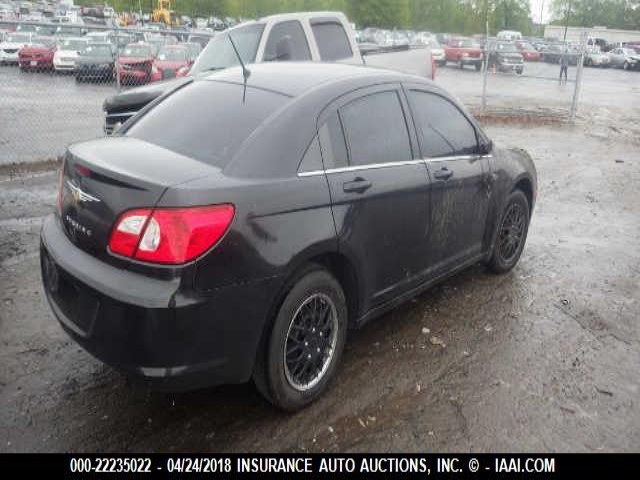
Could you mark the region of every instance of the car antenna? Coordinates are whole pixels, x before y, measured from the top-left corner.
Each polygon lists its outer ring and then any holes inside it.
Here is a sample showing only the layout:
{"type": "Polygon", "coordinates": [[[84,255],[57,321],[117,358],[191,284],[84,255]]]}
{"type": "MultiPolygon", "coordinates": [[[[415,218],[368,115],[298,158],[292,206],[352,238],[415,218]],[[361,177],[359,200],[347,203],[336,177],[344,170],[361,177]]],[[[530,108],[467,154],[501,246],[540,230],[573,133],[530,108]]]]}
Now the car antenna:
{"type": "Polygon", "coordinates": [[[245,103],[246,93],[247,81],[251,73],[244,63],[234,42],[230,33],[227,33],[228,37],[230,41],[234,51],[239,61],[242,68],[243,80],[244,78],[243,85],[243,104],[245,103]]]}

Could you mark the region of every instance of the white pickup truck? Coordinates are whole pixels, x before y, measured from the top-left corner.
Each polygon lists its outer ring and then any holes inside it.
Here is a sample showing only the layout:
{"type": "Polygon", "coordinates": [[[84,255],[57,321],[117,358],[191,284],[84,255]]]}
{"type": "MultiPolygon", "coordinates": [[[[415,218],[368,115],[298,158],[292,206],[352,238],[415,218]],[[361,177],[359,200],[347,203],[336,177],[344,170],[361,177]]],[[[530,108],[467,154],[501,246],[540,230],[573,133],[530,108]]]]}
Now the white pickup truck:
{"type": "Polygon", "coordinates": [[[177,79],[179,72],[168,72],[170,80],[125,91],[107,99],[103,104],[106,113],[105,132],[110,134],[152,100],[170,92],[189,81],[191,77],[210,71],[223,69],[239,65],[238,57],[229,38],[233,41],[244,64],[267,62],[300,61],[363,64],[402,71],[434,79],[435,69],[429,49],[415,49],[376,51],[368,50],[364,56],[355,40],[354,32],[345,15],[339,12],[306,12],[274,15],[242,24],[218,34],[209,42],[195,62],[186,76],[177,79]]]}

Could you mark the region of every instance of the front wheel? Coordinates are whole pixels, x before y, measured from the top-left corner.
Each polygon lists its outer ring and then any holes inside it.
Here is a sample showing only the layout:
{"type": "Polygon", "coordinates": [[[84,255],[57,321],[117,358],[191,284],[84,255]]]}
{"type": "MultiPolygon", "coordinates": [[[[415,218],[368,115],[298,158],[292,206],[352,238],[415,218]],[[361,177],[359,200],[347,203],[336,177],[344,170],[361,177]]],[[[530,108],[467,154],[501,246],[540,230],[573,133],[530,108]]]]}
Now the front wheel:
{"type": "Polygon", "coordinates": [[[492,256],[488,263],[488,267],[495,273],[506,273],[515,267],[522,253],[527,237],[530,214],[529,202],[523,192],[519,190],[515,190],[509,196],[498,227],[497,237],[494,244],[492,256]]]}
{"type": "Polygon", "coordinates": [[[475,66],[476,71],[480,71],[482,67],[482,64],[480,63],[476,63],[475,66]]]}
{"type": "Polygon", "coordinates": [[[330,273],[319,267],[314,267],[297,280],[285,298],[276,317],[268,340],[259,356],[254,373],[254,381],[261,393],[275,406],[287,411],[295,411],[309,404],[321,395],[334,375],[340,360],[346,339],[347,327],[347,312],[345,296],[341,286],[330,273]]]}
{"type": "Polygon", "coordinates": [[[464,66],[462,59],[459,59],[458,62],[458,68],[463,70],[464,66]]]}
{"type": "Polygon", "coordinates": [[[623,70],[628,70],[629,68],[629,64],[626,60],[623,65],[623,70]]]}

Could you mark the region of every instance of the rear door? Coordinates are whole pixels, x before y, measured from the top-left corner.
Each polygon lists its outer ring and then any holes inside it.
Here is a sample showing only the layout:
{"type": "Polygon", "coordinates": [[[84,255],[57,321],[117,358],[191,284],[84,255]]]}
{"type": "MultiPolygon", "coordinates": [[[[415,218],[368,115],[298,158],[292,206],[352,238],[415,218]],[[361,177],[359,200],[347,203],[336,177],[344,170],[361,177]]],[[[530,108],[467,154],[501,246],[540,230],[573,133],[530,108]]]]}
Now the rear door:
{"type": "Polygon", "coordinates": [[[447,98],[429,90],[409,87],[408,96],[415,121],[421,153],[426,163],[432,183],[429,251],[432,261],[431,268],[434,274],[449,270],[479,255],[482,251],[489,203],[487,178],[490,172],[488,158],[479,154],[477,134],[474,126],[462,111],[447,98]]]}
{"type": "Polygon", "coordinates": [[[418,152],[415,135],[404,96],[399,85],[386,85],[355,92],[343,98],[337,106],[327,114],[319,129],[324,166],[331,193],[332,207],[340,248],[357,261],[363,282],[363,302],[366,309],[386,301],[412,286],[427,263],[429,198],[429,181],[424,163],[413,154],[418,152]]]}

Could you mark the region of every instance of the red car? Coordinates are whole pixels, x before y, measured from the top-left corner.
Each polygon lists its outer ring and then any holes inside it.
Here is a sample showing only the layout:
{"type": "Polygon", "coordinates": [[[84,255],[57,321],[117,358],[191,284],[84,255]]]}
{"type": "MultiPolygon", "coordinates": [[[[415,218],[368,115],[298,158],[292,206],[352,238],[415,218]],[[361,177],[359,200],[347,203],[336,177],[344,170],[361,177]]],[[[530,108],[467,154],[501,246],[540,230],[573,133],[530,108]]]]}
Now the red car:
{"type": "Polygon", "coordinates": [[[477,71],[478,70],[482,69],[483,55],[481,46],[474,40],[467,38],[455,38],[450,40],[448,44],[444,47],[446,63],[452,62],[457,64],[461,69],[467,65],[473,65],[477,71]]]}
{"type": "Polygon", "coordinates": [[[57,45],[53,39],[45,37],[35,37],[31,44],[19,50],[18,55],[18,63],[21,70],[27,70],[46,71],[53,70],[53,60],[57,45]]]}
{"type": "Polygon", "coordinates": [[[188,72],[192,62],[190,52],[187,47],[180,45],[165,45],[160,50],[152,66],[151,77],[152,82],[184,76],[188,72]]]}
{"type": "Polygon", "coordinates": [[[120,82],[124,84],[144,84],[150,82],[152,75],[152,67],[155,59],[153,46],[147,43],[131,43],[126,46],[120,54],[116,69],[117,74],[120,78],[120,82]]]}
{"type": "Polygon", "coordinates": [[[540,61],[541,57],[539,52],[528,42],[524,41],[516,41],[515,44],[518,49],[522,55],[525,61],[540,61]]]}

